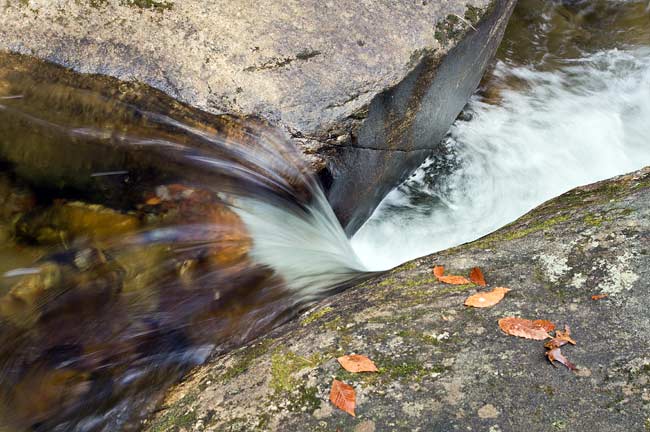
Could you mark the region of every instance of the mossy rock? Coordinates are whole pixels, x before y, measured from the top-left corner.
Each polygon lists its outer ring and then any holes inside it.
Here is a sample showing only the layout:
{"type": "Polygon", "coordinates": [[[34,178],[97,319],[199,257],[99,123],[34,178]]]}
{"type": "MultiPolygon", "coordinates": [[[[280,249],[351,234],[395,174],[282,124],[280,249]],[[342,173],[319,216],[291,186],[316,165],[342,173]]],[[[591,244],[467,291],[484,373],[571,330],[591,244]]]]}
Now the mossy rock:
{"type": "Polygon", "coordinates": [[[506,227],[482,239],[411,262],[325,300],[305,316],[279,328],[254,345],[212,360],[170,392],[163,410],[148,420],[144,430],[154,431],[159,424],[174,425],[170,416],[181,415],[177,423],[187,425],[181,414],[192,410],[195,422],[184,430],[239,431],[410,431],[415,430],[438,431],[466,430],[505,431],[603,430],[612,431],[642,430],[650,421],[650,322],[646,319],[650,304],[650,167],[631,174],[571,191],[546,203],[506,227]],[[563,353],[579,367],[577,372],[552,367],[545,357],[543,343],[504,335],[496,322],[505,315],[550,320],[559,326],[569,325],[578,344],[563,348],[563,353]],[[441,284],[430,274],[433,265],[445,265],[450,273],[467,274],[473,266],[481,267],[490,286],[505,286],[512,289],[501,303],[489,309],[467,309],[462,301],[478,288],[472,285],[454,286],[441,284]],[[334,408],[328,400],[333,377],[352,385],[357,393],[356,418],[334,408]],[[341,369],[335,357],[356,352],[373,358],[380,373],[352,374],[341,369]],[[593,301],[592,294],[608,293],[606,300],[593,301]],[[238,373],[217,373],[244,364],[238,373]]]}

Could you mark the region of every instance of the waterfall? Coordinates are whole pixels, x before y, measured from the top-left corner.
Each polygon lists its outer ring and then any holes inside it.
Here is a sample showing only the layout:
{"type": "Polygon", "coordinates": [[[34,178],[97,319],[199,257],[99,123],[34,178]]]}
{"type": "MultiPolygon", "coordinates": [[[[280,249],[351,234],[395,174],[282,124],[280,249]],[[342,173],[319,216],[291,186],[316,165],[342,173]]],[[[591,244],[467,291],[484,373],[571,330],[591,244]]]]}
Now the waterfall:
{"type": "Polygon", "coordinates": [[[301,154],[281,131],[256,118],[209,117],[158,99],[137,96],[138,106],[127,99],[105,97],[100,89],[81,89],[64,83],[32,80],[27,73],[12,73],[3,84],[12,92],[0,95],[0,158],[5,164],[0,179],[0,232],[7,232],[0,253],[12,258],[0,265],[0,405],[0,427],[54,431],[130,430],[172,383],[210,355],[237,347],[287,320],[309,303],[370,275],[358,259],[312,171],[301,154]]]}

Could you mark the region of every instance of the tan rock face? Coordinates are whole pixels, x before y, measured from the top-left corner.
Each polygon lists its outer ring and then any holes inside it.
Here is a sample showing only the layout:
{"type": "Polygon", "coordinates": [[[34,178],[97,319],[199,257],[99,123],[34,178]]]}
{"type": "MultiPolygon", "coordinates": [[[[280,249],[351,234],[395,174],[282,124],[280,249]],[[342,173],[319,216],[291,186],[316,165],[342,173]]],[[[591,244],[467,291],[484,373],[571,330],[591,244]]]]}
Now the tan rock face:
{"type": "Polygon", "coordinates": [[[99,73],[146,83],[196,107],[211,112],[261,116],[283,127],[297,142],[324,179],[337,214],[351,233],[356,230],[388,191],[425,158],[437,144],[478,83],[484,69],[499,42],[515,0],[423,1],[419,2],[319,0],[264,1],[140,0],[3,0],[0,21],[0,49],[29,54],[89,73],[99,73]]]}

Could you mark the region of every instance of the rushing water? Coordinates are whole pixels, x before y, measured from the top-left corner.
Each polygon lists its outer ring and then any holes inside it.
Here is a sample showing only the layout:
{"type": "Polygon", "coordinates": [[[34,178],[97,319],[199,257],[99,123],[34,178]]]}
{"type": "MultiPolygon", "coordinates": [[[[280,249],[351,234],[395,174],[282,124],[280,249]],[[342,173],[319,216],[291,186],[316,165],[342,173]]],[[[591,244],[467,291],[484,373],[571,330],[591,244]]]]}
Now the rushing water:
{"type": "Polygon", "coordinates": [[[635,170],[650,164],[650,4],[646,1],[555,1],[521,0],[512,18],[494,68],[486,77],[482,87],[453,126],[440,151],[430,158],[403,184],[391,193],[353,240],[354,248],[369,268],[389,268],[402,262],[478,238],[512,221],[540,203],[574,187],[635,170]]]}
{"type": "Polygon", "coordinates": [[[83,77],[23,56],[1,55],[0,60],[0,156],[4,164],[0,179],[0,255],[0,273],[0,431],[111,431],[137,429],[138,420],[153,407],[163,391],[191,367],[201,363],[212,353],[226,350],[251,339],[287,319],[307,303],[366,276],[319,185],[299,153],[282,134],[258,120],[217,117],[193,111],[152,90],[99,77],[83,77]]]}
{"type": "Polygon", "coordinates": [[[138,420],[152,409],[166,388],[212,353],[228,350],[273,328],[309,302],[371,275],[365,268],[387,268],[405,260],[477,238],[509,222],[537,204],[572,187],[650,164],[650,5],[645,1],[590,0],[586,1],[520,0],[495,64],[475,96],[434,155],[388,197],[351,243],[344,235],[315,177],[283,135],[257,119],[240,119],[197,112],[139,84],[79,75],[23,56],[0,54],[0,347],[0,432],[137,430],[138,420]]]}

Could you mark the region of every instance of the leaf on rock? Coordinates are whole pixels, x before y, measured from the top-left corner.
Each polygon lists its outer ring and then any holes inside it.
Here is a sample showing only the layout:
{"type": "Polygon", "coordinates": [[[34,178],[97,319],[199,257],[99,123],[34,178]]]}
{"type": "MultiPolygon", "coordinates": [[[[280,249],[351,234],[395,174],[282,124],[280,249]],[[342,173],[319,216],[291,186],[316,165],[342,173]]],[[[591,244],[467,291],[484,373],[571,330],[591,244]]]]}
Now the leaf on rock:
{"type": "Polygon", "coordinates": [[[462,276],[454,275],[451,275],[447,276],[442,276],[437,278],[441,282],[448,284],[456,285],[460,285],[469,284],[470,282],[468,279],[462,276]]]}
{"type": "Polygon", "coordinates": [[[486,286],[487,285],[483,274],[479,267],[474,267],[471,271],[469,277],[470,275],[470,280],[475,284],[482,286],[486,286]]]}
{"type": "Polygon", "coordinates": [[[555,333],[555,338],[563,340],[573,345],[577,345],[575,340],[571,338],[571,333],[569,325],[565,325],[565,331],[559,330],[558,329],[555,333]]]}
{"type": "Polygon", "coordinates": [[[492,291],[486,292],[480,292],[470,296],[465,300],[464,304],[467,306],[479,308],[484,308],[493,306],[500,302],[504,297],[506,293],[510,291],[510,289],[503,287],[495,287],[492,291]]]}
{"type": "Polygon", "coordinates": [[[591,299],[595,301],[604,299],[608,297],[608,295],[606,294],[596,294],[591,296],[591,299]]]}
{"type": "Polygon", "coordinates": [[[350,372],[356,373],[361,372],[379,372],[374,362],[367,357],[362,355],[352,354],[353,355],[348,355],[337,358],[338,361],[344,369],[350,372]]]}
{"type": "Polygon", "coordinates": [[[539,340],[544,340],[551,336],[547,333],[554,328],[554,325],[548,321],[544,320],[539,320],[533,321],[526,319],[514,317],[507,317],[499,320],[498,323],[502,331],[509,335],[530,339],[539,340]]]}
{"type": "Polygon", "coordinates": [[[554,330],[556,326],[551,322],[547,320],[534,320],[533,323],[534,325],[539,326],[545,329],[549,333],[554,330]]]}
{"type": "Polygon", "coordinates": [[[353,387],[338,380],[334,379],[332,383],[332,386],[330,394],[330,401],[338,408],[355,417],[356,395],[353,387]]]}
{"type": "Polygon", "coordinates": [[[574,371],[578,368],[572,363],[561,353],[561,349],[558,347],[550,350],[546,352],[546,355],[551,364],[555,366],[554,363],[556,361],[562,364],[570,370],[574,371]]]}
{"type": "Polygon", "coordinates": [[[444,276],[444,266],[434,266],[433,273],[439,281],[448,284],[456,285],[460,285],[469,284],[470,282],[468,279],[462,276],[452,275],[444,276]]]}

